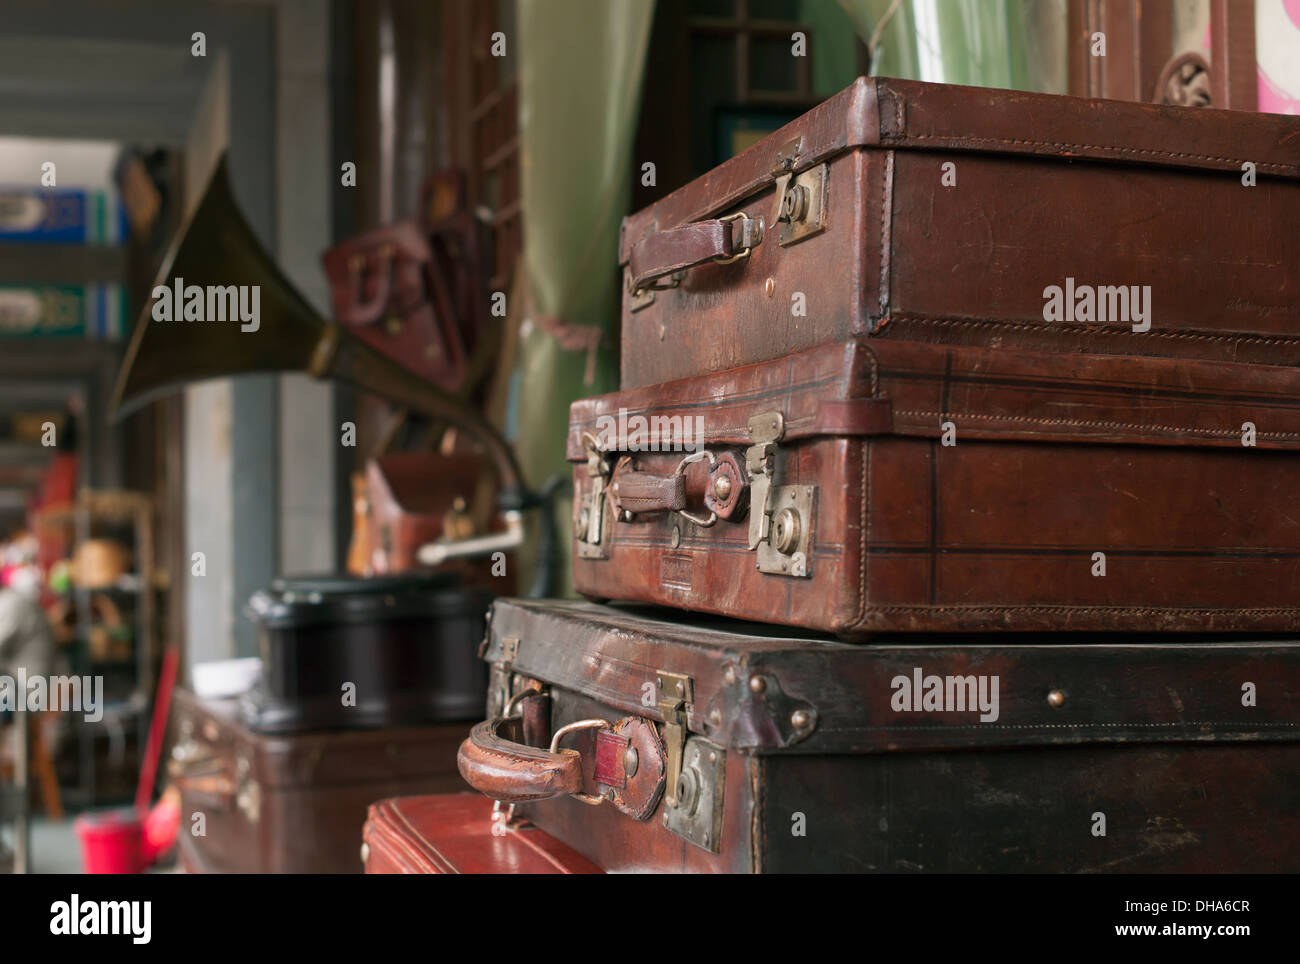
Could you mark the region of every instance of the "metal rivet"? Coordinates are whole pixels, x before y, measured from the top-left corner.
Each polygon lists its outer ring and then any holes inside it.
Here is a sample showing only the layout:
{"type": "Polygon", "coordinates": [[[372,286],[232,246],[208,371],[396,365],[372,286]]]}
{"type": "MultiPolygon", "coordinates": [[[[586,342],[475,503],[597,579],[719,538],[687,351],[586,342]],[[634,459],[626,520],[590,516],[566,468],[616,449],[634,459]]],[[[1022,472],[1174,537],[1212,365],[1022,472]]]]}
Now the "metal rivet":
{"type": "Polygon", "coordinates": [[[790,720],[793,726],[798,729],[804,728],[809,724],[810,720],[809,714],[804,710],[797,710],[792,713],[790,720]]]}
{"type": "Polygon", "coordinates": [[[775,285],[774,278],[769,277],[765,280],[764,287],[764,294],[768,297],[772,297],[775,290],[775,285]]]}
{"type": "Polygon", "coordinates": [[[671,534],[670,541],[673,548],[679,547],[681,539],[680,527],[674,524],[671,534]]]}
{"type": "Polygon", "coordinates": [[[664,812],[662,820],[662,824],[667,828],[669,821],[669,817],[667,812],[664,812]]]}
{"type": "Polygon", "coordinates": [[[659,326],[659,338],[661,341],[664,340],[666,333],[666,327],[662,322],[659,326]]]}
{"type": "Polygon", "coordinates": [[[632,512],[628,510],[624,509],[621,514],[621,518],[623,522],[628,523],[632,522],[634,517],[632,512]]]}
{"type": "Polygon", "coordinates": [[[749,679],[749,688],[755,693],[761,693],[765,691],[767,685],[765,680],[762,676],[754,675],[749,679]]]}
{"type": "Polygon", "coordinates": [[[731,685],[735,683],[736,675],[734,667],[728,666],[724,673],[724,680],[726,684],[731,685]]]}
{"type": "Polygon", "coordinates": [[[732,489],[732,483],[729,477],[722,475],[717,478],[714,483],[714,491],[715,495],[719,500],[726,501],[731,493],[732,489]]]}
{"type": "Polygon", "coordinates": [[[630,777],[634,775],[637,771],[639,763],[639,755],[635,746],[629,745],[626,749],[623,756],[623,767],[626,775],[630,777]]]}
{"type": "Polygon", "coordinates": [[[683,682],[678,681],[675,686],[675,691],[678,696],[684,696],[685,691],[683,682]]]}
{"type": "Polygon", "coordinates": [[[1065,703],[1065,695],[1060,689],[1053,689],[1047,696],[1047,703],[1054,708],[1059,708],[1065,703]]]}
{"type": "Polygon", "coordinates": [[[368,862],[370,854],[370,849],[368,843],[363,842],[360,849],[361,862],[364,864],[368,862]]]}
{"type": "Polygon", "coordinates": [[[709,756],[709,763],[716,763],[716,751],[710,751],[709,756]]]}
{"type": "Polygon", "coordinates": [[[710,725],[716,728],[720,726],[722,721],[722,716],[720,710],[714,707],[710,712],[708,717],[710,725]]]}

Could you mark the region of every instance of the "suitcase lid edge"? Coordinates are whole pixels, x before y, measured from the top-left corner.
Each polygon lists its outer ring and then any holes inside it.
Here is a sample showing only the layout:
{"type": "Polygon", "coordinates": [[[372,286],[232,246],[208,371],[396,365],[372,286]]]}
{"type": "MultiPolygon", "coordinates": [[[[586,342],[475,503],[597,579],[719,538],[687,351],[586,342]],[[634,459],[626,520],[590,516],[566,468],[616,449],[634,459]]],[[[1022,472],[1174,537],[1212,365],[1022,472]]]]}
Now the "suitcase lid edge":
{"type": "Polygon", "coordinates": [[[763,636],[745,634],[750,626],[670,611],[660,620],[630,609],[566,600],[497,599],[485,659],[499,663],[505,656],[504,638],[512,638],[510,670],[601,702],[614,712],[661,721],[654,692],[648,706],[644,697],[660,670],[690,675],[695,688],[688,715],[689,730],[725,748],[762,755],[785,752],[850,754],[918,750],[1115,743],[1300,742],[1300,639],[1281,640],[1199,637],[1177,642],[1134,635],[1119,643],[1020,633],[1016,643],[990,637],[928,634],[867,644],[778,635],[782,627],[762,627],[763,636]],[[1267,690],[1267,698],[1245,706],[1244,684],[1267,690]],[[977,700],[970,709],[958,706],[961,691],[977,700]]]}

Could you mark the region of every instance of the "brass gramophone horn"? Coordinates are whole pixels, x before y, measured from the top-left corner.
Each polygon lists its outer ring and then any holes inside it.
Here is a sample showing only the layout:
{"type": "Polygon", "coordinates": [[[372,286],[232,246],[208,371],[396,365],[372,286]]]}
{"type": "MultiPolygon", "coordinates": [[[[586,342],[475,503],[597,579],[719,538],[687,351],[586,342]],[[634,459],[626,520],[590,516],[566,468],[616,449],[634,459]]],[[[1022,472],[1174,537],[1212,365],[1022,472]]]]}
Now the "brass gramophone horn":
{"type": "Polygon", "coordinates": [[[179,298],[171,299],[171,320],[154,320],[154,301],[146,305],[136,326],[119,374],[114,397],[114,413],[119,417],[193,381],[251,373],[303,371],[319,378],[337,378],[413,410],[459,427],[486,448],[499,473],[503,505],[519,509],[530,502],[511,446],[481,414],[369,347],[315,312],[276,266],[238,210],[229,186],[225,156],[219,162],[200,202],[166,255],[154,286],[186,290],[195,285],[207,293],[205,303],[228,306],[239,286],[258,286],[258,324],[242,324],[233,310],[220,316],[235,320],[184,320],[179,298]]]}

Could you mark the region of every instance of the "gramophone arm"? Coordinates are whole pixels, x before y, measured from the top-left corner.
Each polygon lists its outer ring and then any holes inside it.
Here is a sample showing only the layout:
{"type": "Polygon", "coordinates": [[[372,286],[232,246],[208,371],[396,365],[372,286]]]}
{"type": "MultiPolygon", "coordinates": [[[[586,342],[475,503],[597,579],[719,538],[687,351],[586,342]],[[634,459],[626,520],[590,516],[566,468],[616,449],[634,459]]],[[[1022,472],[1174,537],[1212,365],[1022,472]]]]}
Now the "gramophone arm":
{"type": "Polygon", "coordinates": [[[436,567],[451,559],[485,556],[495,552],[511,550],[522,544],[524,537],[522,514],[516,510],[506,510],[503,515],[506,526],[505,531],[459,540],[440,540],[420,546],[416,557],[422,566],[436,567]]]}

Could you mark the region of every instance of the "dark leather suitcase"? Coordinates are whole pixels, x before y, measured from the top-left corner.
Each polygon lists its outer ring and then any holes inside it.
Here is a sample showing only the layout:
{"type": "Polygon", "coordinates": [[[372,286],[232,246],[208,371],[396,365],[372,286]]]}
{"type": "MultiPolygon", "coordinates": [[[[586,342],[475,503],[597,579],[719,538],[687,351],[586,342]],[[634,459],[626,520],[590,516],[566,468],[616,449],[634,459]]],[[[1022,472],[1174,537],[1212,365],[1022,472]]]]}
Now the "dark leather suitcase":
{"type": "Polygon", "coordinates": [[[369,806],[362,851],[366,874],[601,874],[600,868],[538,828],[523,822],[510,826],[493,821],[493,802],[475,793],[452,793],[382,800],[369,806]]]}
{"type": "Polygon", "coordinates": [[[1294,872],[1300,869],[1300,642],[1293,640],[1151,642],[1142,636],[1120,634],[1084,643],[1045,636],[1019,646],[998,635],[952,643],[952,637],[911,637],[868,647],[812,638],[783,638],[770,628],[724,621],[674,622],[643,612],[571,601],[497,600],[484,657],[494,664],[487,719],[460,750],[460,770],[475,789],[516,804],[515,812],[611,873],[629,871],[756,872],[1294,872]]]}
{"type": "Polygon", "coordinates": [[[862,339],[815,348],[774,362],[574,402],[567,445],[574,471],[574,587],[591,598],[633,600],[828,631],[853,639],[882,631],[1291,631],[1297,622],[1294,567],[1300,556],[1300,518],[1285,496],[1300,484],[1300,377],[1283,367],[956,347],[862,339]]]}
{"type": "Polygon", "coordinates": [[[456,770],[456,749],[468,730],[467,723],[453,723],[264,736],[244,726],[235,700],[203,700],[184,690],[176,691],[173,714],[176,741],[168,771],[181,792],[180,858],[186,871],[208,873],[361,873],[360,845],[368,804],[385,797],[460,791],[465,787],[456,770]],[[195,814],[203,814],[203,835],[196,835],[195,814]]]}
{"type": "Polygon", "coordinates": [[[263,733],[297,732],[312,729],[372,727],[469,719],[476,714],[486,680],[475,654],[492,594],[485,589],[460,586],[450,572],[362,578],[334,575],[280,580],[253,595],[246,610],[258,629],[262,673],[258,684],[240,700],[243,718],[250,728],[263,733]],[[343,685],[352,684],[351,701],[345,703],[343,685]]]}
{"type": "Polygon", "coordinates": [[[867,335],[955,344],[1177,357],[1295,365],[1300,359],[1300,117],[1108,101],[865,77],[749,149],[624,221],[619,249],[625,282],[622,319],[621,386],[631,388],[776,358],[829,341],[867,335]],[[1135,285],[1149,310],[1141,321],[1117,287],[1135,285]]]}

